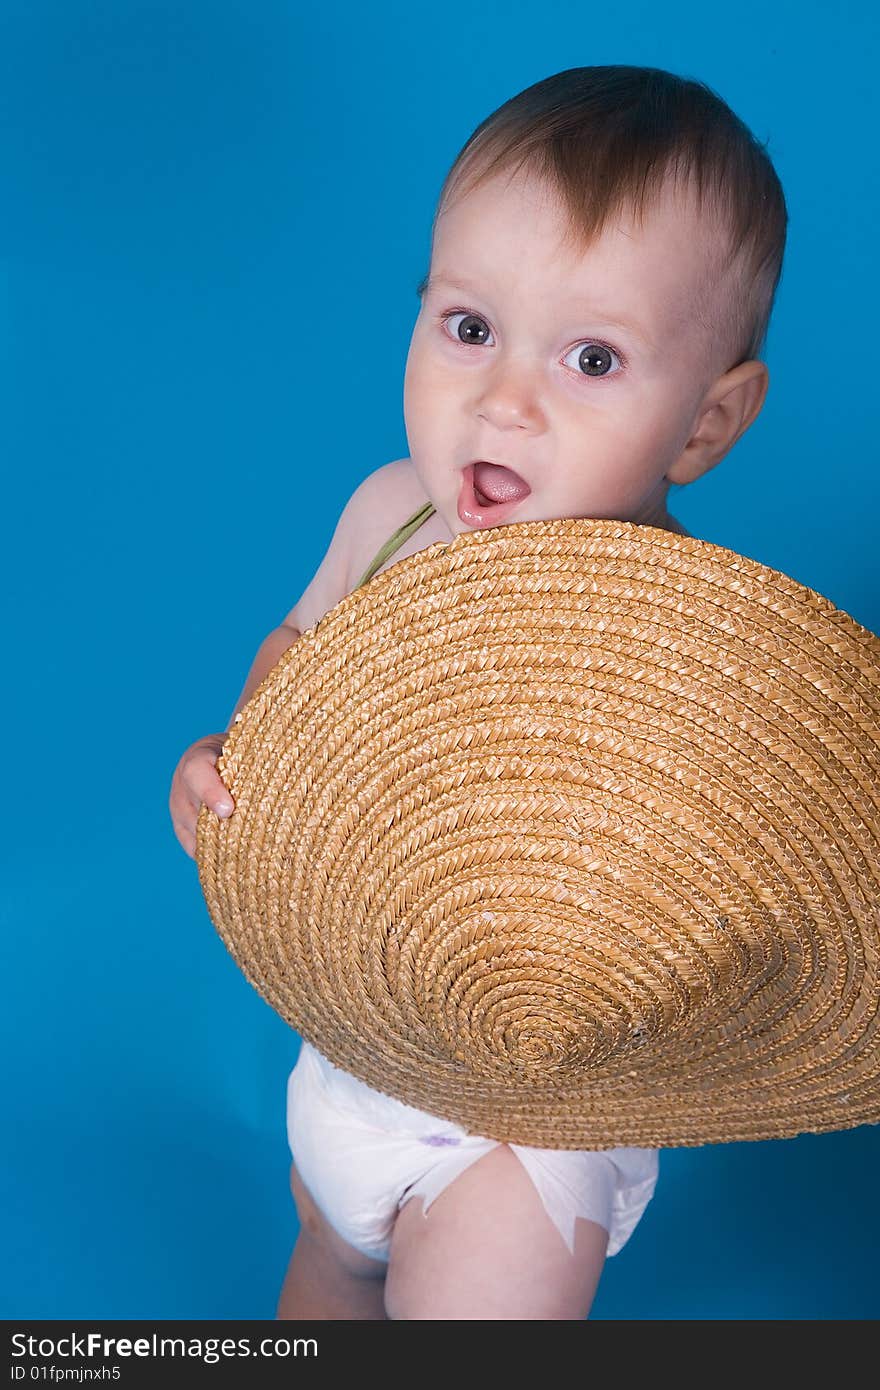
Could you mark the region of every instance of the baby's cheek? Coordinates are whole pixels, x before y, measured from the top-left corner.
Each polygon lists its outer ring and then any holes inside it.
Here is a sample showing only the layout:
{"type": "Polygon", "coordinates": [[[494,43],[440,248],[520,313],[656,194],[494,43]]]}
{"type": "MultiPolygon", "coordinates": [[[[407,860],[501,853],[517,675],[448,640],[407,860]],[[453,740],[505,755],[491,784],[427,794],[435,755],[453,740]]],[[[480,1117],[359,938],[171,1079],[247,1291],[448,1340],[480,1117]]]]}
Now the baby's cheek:
{"type": "MultiPolygon", "coordinates": [[[[424,404],[426,392],[423,374],[419,366],[411,361],[408,365],[404,383],[404,413],[408,430],[416,430],[425,408],[424,404]]],[[[412,447],[412,438],[409,439],[412,447]]]]}
{"type": "Polygon", "coordinates": [[[439,384],[433,382],[427,373],[413,377],[405,393],[404,412],[411,455],[417,452],[427,456],[448,431],[449,409],[446,395],[439,384]]]}

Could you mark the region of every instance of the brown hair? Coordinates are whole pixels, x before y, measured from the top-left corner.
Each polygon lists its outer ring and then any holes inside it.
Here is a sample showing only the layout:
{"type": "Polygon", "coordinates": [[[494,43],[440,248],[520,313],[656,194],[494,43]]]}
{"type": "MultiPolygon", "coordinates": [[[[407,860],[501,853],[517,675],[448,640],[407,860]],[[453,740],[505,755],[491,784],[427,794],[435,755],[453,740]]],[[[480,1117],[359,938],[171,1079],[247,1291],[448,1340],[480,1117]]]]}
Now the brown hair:
{"type": "Polygon", "coordinates": [[[783,189],[765,148],[720,97],[705,84],[657,68],[613,65],[570,68],[537,82],[503,104],[476,128],[457,156],[442,186],[434,223],[458,191],[469,191],[509,166],[524,166],[548,180],[569,214],[569,241],[585,251],[615,214],[631,208],[640,222],[669,179],[696,199],[698,212],[711,218],[702,279],[689,314],[704,326],[712,354],[720,354],[719,371],[759,356],[764,344],[782,267],[788,217],[783,189]]]}

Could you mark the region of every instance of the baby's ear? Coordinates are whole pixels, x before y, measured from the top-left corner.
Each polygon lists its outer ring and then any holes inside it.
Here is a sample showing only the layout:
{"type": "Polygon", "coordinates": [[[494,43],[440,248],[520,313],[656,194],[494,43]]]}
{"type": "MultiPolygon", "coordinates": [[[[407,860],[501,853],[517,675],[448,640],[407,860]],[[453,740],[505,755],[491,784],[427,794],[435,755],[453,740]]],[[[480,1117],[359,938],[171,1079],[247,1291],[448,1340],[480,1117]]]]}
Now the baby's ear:
{"type": "Polygon", "coordinates": [[[732,369],[717,380],[704,398],[693,434],[679,457],[666,472],[666,478],[674,484],[686,484],[701,476],[721,461],[760,413],[769,387],[769,373],[765,363],[758,360],[749,360],[732,369]]]}

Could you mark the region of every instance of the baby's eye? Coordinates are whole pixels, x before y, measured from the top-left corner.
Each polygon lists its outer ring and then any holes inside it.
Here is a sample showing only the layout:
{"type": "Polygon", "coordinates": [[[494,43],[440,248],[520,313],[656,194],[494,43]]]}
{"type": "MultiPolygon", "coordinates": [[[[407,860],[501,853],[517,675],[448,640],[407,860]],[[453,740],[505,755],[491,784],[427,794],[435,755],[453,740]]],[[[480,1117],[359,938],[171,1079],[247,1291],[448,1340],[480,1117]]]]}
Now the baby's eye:
{"type": "Polygon", "coordinates": [[[590,377],[603,377],[609,374],[611,358],[621,362],[613,350],[595,342],[589,342],[576,346],[566,358],[576,356],[575,369],[590,377]]]}
{"type": "Polygon", "coordinates": [[[442,316],[443,323],[447,325],[454,319],[458,318],[462,320],[456,329],[451,330],[465,345],[484,345],[489,331],[488,327],[480,317],[472,313],[460,311],[453,311],[442,316]]]}

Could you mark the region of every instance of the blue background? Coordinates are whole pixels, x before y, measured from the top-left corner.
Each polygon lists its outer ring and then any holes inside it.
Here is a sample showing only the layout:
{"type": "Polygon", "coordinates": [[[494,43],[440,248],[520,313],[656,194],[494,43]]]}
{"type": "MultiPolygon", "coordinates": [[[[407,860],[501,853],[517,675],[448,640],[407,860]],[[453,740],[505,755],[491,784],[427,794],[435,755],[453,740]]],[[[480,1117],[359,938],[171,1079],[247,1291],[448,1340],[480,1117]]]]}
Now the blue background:
{"type": "MultiPolygon", "coordinates": [[[[172,770],[195,738],[225,728],[260,640],[293,606],[322,558],[343,503],[367,472],[406,453],[402,379],[436,198],[448,166],[475,125],[511,95],[552,72],[582,64],[635,62],[706,80],[768,145],[791,209],[788,250],[766,353],[772,386],[761,416],[720,467],[670,500],[688,530],[789,573],[878,630],[877,531],[880,496],[876,451],[876,32],[869,5],[746,4],[716,14],[704,2],[576,7],[567,0],[446,1],[442,6],[262,1],[0,3],[0,420],[4,484],[5,698],[3,878],[4,1234],[0,1315],[7,1318],[271,1318],[296,1232],[284,1121],[285,1084],[299,1041],[241,977],[208,918],[195,867],[174,838],[167,806],[172,770]]],[[[872,1318],[880,1315],[877,1127],[783,1141],[664,1151],[658,1192],[626,1250],[606,1264],[592,1318],[872,1318]]]]}

